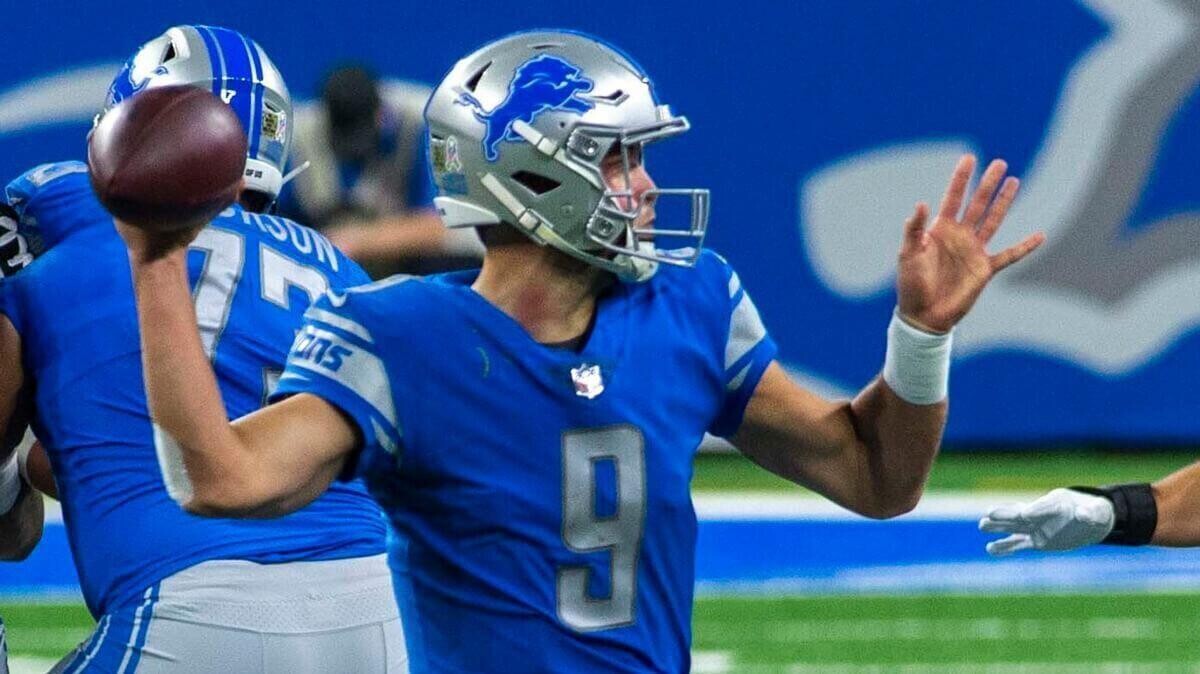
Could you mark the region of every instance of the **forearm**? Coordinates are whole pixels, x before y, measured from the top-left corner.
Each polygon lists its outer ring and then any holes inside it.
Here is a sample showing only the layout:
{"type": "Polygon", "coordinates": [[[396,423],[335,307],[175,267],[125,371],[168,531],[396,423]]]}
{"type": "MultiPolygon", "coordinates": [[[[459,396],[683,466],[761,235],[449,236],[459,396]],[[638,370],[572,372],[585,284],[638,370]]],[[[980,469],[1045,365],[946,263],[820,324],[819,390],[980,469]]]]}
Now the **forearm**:
{"type": "Polygon", "coordinates": [[[1157,512],[1157,524],[1151,544],[1163,546],[1180,547],[1200,546],[1200,463],[1195,463],[1167,476],[1152,485],[1157,512]]]}
{"type": "Polygon", "coordinates": [[[245,449],[231,429],[210,362],[204,355],[188,285],[185,252],[181,251],[146,263],[134,260],[133,273],[139,318],[145,383],[150,412],[155,423],[177,444],[192,487],[200,496],[215,490],[238,487],[238,476],[250,474],[245,449]]]}
{"type": "Polygon", "coordinates": [[[385,217],[366,227],[361,240],[354,250],[355,258],[363,261],[395,259],[442,254],[446,246],[447,231],[436,216],[422,213],[409,215],[385,217]]]}
{"type": "Polygon", "coordinates": [[[13,507],[6,513],[0,516],[0,561],[20,561],[28,557],[41,539],[44,521],[44,507],[42,495],[28,484],[23,482],[22,491],[13,507]]]}
{"type": "Polygon", "coordinates": [[[53,475],[53,471],[47,454],[43,446],[30,435],[25,442],[33,441],[26,454],[24,470],[26,479],[33,487],[44,494],[56,500],[59,499],[56,482],[53,475]]]}
{"type": "Polygon", "coordinates": [[[776,363],[771,365],[763,376],[747,408],[742,426],[732,440],[734,445],[761,466],[786,479],[808,487],[852,511],[873,518],[888,518],[911,510],[919,498],[937,450],[946,416],[946,402],[917,406],[900,399],[878,378],[852,401],[827,401],[794,384],[776,363]]]}
{"type": "Polygon", "coordinates": [[[914,508],[922,493],[940,446],[948,409],[946,401],[925,405],[912,404],[898,397],[882,379],[877,378],[860,393],[851,404],[851,419],[855,435],[855,446],[861,454],[861,482],[865,487],[864,499],[875,499],[874,507],[883,513],[906,512],[914,508]]]}

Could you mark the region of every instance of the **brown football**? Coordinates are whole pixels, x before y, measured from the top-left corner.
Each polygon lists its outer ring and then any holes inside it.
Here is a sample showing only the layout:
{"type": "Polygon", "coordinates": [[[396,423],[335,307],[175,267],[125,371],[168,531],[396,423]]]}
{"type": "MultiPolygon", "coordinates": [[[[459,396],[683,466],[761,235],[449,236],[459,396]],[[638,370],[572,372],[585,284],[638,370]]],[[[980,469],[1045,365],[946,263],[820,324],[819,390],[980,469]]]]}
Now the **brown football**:
{"type": "Polygon", "coordinates": [[[88,139],[88,167],[93,190],[107,210],[122,221],[148,230],[173,231],[205,224],[234,202],[241,188],[247,150],[246,136],[237,115],[217,97],[202,88],[187,86],[167,86],[145,90],[106,112],[88,139]]]}

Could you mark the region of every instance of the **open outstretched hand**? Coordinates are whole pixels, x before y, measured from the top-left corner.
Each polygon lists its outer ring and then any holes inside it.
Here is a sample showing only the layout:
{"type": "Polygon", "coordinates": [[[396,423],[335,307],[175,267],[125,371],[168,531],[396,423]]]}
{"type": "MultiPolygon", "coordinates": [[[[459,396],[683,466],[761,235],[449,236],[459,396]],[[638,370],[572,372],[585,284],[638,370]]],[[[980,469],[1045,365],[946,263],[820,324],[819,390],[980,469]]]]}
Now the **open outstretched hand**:
{"type": "Polygon", "coordinates": [[[899,310],[902,317],[919,327],[936,332],[947,332],[965,316],[995,274],[1024,258],[1044,242],[1044,233],[1035,233],[1017,244],[991,256],[985,248],[1002,223],[1018,191],[1019,180],[1011,176],[1005,178],[1007,164],[999,159],[990,163],[963,214],[959,216],[976,162],[974,155],[965,155],[956,166],[936,216],[928,229],[929,206],[920,202],[906,223],[903,241],[899,255],[897,288],[899,310]]]}

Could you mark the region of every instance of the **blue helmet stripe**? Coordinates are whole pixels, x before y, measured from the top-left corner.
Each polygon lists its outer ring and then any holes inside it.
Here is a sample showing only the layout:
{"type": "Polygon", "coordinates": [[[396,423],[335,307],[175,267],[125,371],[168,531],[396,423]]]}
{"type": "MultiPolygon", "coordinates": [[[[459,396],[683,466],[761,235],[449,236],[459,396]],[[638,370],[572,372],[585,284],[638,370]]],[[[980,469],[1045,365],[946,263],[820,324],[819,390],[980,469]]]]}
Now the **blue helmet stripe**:
{"type": "Polygon", "coordinates": [[[212,72],[212,78],[211,93],[219,97],[220,96],[221,84],[224,78],[224,60],[217,45],[215,38],[207,26],[195,26],[196,30],[203,40],[208,53],[212,72]]]}
{"type": "Polygon", "coordinates": [[[261,116],[264,105],[263,69],[256,45],[242,34],[241,38],[247,53],[250,56],[253,82],[251,99],[252,103],[252,121],[249,140],[249,157],[258,157],[262,126],[261,116]]]}
{"type": "Polygon", "coordinates": [[[240,34],[232,30],[216,27],[208,28],[216,39],[224,67],[224,75],[221,85],[223,89],[235,92],[227,102],[239,118],[248,137],[253,136],[253,107],[251,99],[252,87],[251,63],[240,34]]]}

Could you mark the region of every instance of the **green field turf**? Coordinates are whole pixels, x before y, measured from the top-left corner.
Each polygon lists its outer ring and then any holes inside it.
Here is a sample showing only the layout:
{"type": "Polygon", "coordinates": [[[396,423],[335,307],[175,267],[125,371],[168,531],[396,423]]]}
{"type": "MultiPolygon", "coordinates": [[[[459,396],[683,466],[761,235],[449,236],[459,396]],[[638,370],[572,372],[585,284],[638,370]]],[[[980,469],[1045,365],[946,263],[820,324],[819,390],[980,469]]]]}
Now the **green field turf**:
{"type": "MultiPolygon", "coordinates": [[[[1200,672],[1200,595],[1174,594],[1094,595],[1052,596],[957,596],[923,595],[884,597],[822,596],[786,598],[708,597],[697,600],[695,618],[696,673],[794,674],[941,673],[1037,674],[1098,672],[1102,674],[1200,672]]],[[[1154,479],[1194,460],[1194,454],[1177,452],[1131,455],[1083,453],[1021,454],[948,454],[939,459],[930,482],[932,491],[1039,491],[1066,484],[1092,484],[1154,479]]],[[[0,602],[0,614],[8,624],[14,674],[43,671],[86,636],[93,623],[81,605],[0,602]]],[[[694,488],[703,492],[769,491],[797,489],[733,454],[698,458],[694,488]]]]}
{"type": "Polygon", "coordinates": [[[30,666],[36,663],[52,664],[72,649],[89,634],[94,624],[83,604],[40,604],[0,603],[0,614],[6,622],[10,654],[14,661],[13,674],[19,674],[23,671],[40,671],[30,666]]]}
{"type": "MultiPolygon", "coordinates": [[[[928,489],[940,491],[1040,491],[1071,484],[1103,484],[1153,480],[1200,458],[1200,453],[1171,452],[1136,454],[1090,452],[988,453],[946,453],[940,456],[931,475],[928,489]]],[[[776,491],[797,489],[793,485],[768,473],[738,454],[704,454],[697,459],[693,488],[697,491],[776,491]]]]}
{"type": "Polygon", "coordinates": [[[697,602],[694,625],[697,670],[753,673],[848,672],[1200,672],[1200,639],[1195,638],[1200,621],[1200,595],[1158,594],[1096,596],[998,596],[811,597],[774,599],[710,598],[697,602]]]}
{"type": "MultiPolygon", "coordinates": [[[[1200,621],[1200,595],[1153,594],[1147,595],[1031,596],[952,596],[757,598],[701,598],[696,604],[695,618],[696,672],[762,674],[902,672],[1038,672],[1163,673],[1200,671],[1200,639],[1195,638],[1200,621]]],[[[61,656],[85,636],[92,623],[80,606],[0,604],[0,610],[10,625],[10,642],[16,665],[25,667],[61,656]]]]}

